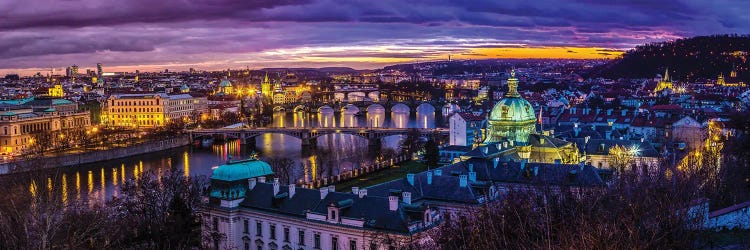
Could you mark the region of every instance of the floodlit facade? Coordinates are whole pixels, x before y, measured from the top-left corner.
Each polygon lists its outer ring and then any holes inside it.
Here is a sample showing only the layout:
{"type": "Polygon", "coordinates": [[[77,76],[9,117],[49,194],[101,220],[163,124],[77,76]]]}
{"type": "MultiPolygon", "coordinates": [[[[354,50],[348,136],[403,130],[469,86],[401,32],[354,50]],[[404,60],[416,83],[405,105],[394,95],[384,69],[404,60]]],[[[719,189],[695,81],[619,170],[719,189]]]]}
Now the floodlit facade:
{"type": "Polygon", "coordinates": [[[154,127],[163,126],[173,119],[188,119],[207,110],[208,100],[204,97],[194,97],[188,94],[169,95],[162,93],[157,94],[116,94],[112,95],[106,100],[102,117],[102,124],[107,126],[124,127],[154,127]]]}

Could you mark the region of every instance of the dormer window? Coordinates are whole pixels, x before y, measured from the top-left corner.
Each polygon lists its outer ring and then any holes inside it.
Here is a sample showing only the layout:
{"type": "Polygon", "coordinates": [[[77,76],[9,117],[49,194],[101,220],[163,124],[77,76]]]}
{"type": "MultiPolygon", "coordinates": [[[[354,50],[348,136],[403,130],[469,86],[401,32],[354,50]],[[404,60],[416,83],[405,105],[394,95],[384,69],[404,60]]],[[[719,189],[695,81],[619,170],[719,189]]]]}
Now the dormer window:
{"type": "Polygon", "coordinates": [[[329,208],[328,206],[328,221],[331,222],[337,223],[339,220],[339,208],[338,208],[334,206],[330,206],[329,208]]]}

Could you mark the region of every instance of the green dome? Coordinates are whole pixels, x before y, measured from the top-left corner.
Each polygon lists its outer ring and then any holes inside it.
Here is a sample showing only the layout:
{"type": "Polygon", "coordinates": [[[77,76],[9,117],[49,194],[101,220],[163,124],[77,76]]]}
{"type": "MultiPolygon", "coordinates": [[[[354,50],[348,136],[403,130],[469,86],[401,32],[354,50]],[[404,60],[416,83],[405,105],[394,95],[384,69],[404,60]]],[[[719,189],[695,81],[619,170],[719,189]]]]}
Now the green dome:
{"type": "Polygon", "coordinates": [[[536,117],[532,105],[517,92],[518,80],[515,76],[515,71],[511,71],[511,77],[507,80],[509,89],[504,98],[497,102],[490,112],[488,122],[487,133],[484,143],[498,143],[504,141],[512,141],[520,145],[526,145],[528,142],[528,136],[535,131],[535,127],[536,117]]]}
{"type": "Polygon", "coordinates": [[[491,111],[489,117],[489,121],[523,122],[532,121],[536,121],[536,117],[532,105],[528,101],[523,98],[519,96],[520,97],[506,97],[497,102],[491,111]]]}
{"type": "Polygon", "coordinates": [[[273,174],[271,167],[268,163],[253,158],[252,159],[237,161],[218,166],[213,172],[211,178],[213,180],[231,181],[244,180],[257,177],[269,175],[273,174]]]}
{"type": "Polygon", "coordinates": [[[220,82],[220,87],[231,87],[231,82],[228,80],[224,80],[220,82]]]}

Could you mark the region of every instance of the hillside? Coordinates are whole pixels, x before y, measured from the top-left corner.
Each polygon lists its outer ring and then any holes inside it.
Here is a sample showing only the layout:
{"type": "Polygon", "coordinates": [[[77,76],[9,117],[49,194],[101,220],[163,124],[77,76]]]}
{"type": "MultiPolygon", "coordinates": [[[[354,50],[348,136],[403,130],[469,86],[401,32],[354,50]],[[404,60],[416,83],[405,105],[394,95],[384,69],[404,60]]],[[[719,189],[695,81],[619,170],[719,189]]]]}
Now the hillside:
{"type": "Polygon", "coordinates": [[[667,66],[670,70],[670,74],[674,79],[690,81],[690,80],[715,79],[719,73],[727,74],[733,67],[737,69],[738,77],[749,83],[750,75],[748,71],[748,52],[750,52],[750,35],[715,35],[713,36],[702,36],[671,41],[643,45],[626,52],[622,57],[614,60],[610,63],[592,69],[588,75],[593,77],[620,78],[640,78],[653,77],[657,74],[662,74],[667,66]]]}

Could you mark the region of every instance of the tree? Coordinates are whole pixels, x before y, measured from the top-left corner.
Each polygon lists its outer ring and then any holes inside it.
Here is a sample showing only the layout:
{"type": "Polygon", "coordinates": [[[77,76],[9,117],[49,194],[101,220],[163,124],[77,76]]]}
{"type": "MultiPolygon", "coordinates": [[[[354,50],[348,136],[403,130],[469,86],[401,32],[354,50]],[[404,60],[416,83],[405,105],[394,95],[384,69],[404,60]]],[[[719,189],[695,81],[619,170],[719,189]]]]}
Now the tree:
{"type": "Polygon", "coordinates": [[[279,158],[271,158],[267,160],[272,169],[276,176],[279,180],[280,184],[287,185],[291,183],[295,165],[295,161],[287,157],[283,157],[279,158]]]}
{"type": "Polygon", "coordinates": [[[428,168],[437,166],[437,164],[439,160],[439,149],[437,144],[434,139],[430,139],[425,143],[424,150],[424,158],[427,164],[428,168]]]}

